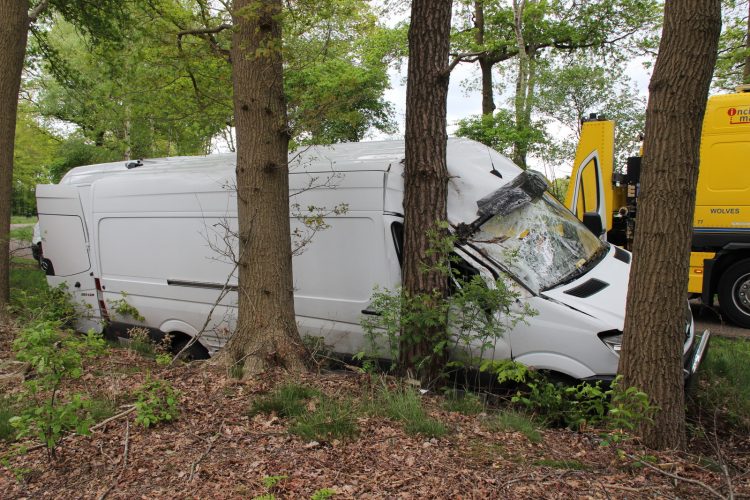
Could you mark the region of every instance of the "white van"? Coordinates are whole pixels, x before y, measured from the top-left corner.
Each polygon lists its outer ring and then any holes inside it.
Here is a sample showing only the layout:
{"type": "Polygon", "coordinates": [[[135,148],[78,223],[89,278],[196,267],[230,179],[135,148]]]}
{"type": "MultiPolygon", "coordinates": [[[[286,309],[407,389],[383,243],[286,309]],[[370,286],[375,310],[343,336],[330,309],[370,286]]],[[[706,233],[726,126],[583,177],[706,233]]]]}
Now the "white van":
{"type": "MultiPolygon", "coordinates": [[[[37,186],[37,197],[46,267],[50,285],[65,283],[89,313],[79,324],[80,329],[96,327],[103,321],[141,325],[186,339],[201,334],[198,341],[209,355],[221,349],[235,325],[237,280],[224,245],[227,232],[236,230],[235,155],[144,160],[137,168],[80,167],[69,172],[66,183],[37,186]],[[117,311],[123,300],[139,311],[142,321],[117,311]],[[215,306],[222,290],[230,292],[215,306]]],[[[456,253],[491,284],[496,276],[507,275],[525,303],[539,313],[498,339],[493,358],[508,359],[582,379],[612,378],[617,371],[631,255],[594,237],[568,210],[542,189],[538,178],[482,144],[462,139],[448,140],[449,197],[448,214],[450,224],[472,234],[456,248],[456,253]]],[[[330,227],[315,234],[305,251],[294,257],[295,308],[301,335],[322,336],[338,353],[357,353],[367,344],[360,321],[369,305],[374,287],[393,288],[400,284],[404,144],[402,140],[345,144],[312,148],[290,155],[290,203],[303,207],[332,208],[346,203],[346,213],[328,215],[325,220],[330,227]]],[[[686,303],[684,334],[686,366],[696,367],[703,349],[695,349],[692,318],[686,303]]],[[[304,226],[294,217],[290,229],[304,231],[304,226]]]]}

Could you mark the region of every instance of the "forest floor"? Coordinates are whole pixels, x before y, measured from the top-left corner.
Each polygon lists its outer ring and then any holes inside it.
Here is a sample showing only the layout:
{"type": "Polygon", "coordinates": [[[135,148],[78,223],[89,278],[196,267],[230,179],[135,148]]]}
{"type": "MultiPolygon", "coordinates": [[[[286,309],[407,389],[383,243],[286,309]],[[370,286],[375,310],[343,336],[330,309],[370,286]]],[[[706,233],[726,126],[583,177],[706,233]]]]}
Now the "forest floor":
{"type": "MultiPolygon", "coordinates": [[[[437,438],[411,432],[399,421],[356,410],[364,402],[373,401],[374,394],[397,384],[394,379],[354,372],[332,372],[291,377],[279,371],[240,381],[201,362],[162,368],[151,358],[125,348],[109,348],[106,354],[88,362],[83,375],[64,390],[83,392],[111,409],[107,415],[118,415],[132,407],[137,389],[150,380],[163,380],[178,390],[179,416],[173,421],[146,428],[136,422],[136,411],[119,416],[85,436],[71,435],[60,442],[54,459],[33,440],[26,442],[28,451],[17,452],[18,443],[0,441],[0,498],[332,498],[673,498],[750,497],[750,436],[697,431],[698,423],[692,423],[690,452],[656,452],[645,449],[632,438],[606,446],[606,434],[599,430],[497,428],[495,411],[487,408],[468,414],[449,410],[444,397],[428,393],[420,397],[427,416],[442,423],[448,432],[437,438]],[[310,387],[315,391],[304,403],[303,413],[309,414],[331,401],[342,403],[344,415],[333,413],[328,424],[336,425],[336,418],[349,419],[353,426],[344,437],[315,439],[301,437],[295,420],[272,412],[250,412],[250,407],[284,385],[310,387]]],[[[0,358],[10,358],[14,327],[4,324],[0,330],[0,358]]]]}

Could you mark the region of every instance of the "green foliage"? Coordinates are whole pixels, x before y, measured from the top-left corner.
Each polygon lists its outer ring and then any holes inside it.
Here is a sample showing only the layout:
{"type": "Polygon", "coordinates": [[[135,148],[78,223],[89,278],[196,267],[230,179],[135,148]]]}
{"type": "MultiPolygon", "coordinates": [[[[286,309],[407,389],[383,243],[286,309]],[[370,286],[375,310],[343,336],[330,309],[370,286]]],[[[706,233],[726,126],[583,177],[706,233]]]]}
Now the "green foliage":
{"type": "Polygon", "coordinates": [[[155,345],[150,336],[150,332],[148,328],[140,327],[132,327],[127,330],[129,341],[128,348],[144,356],[149,357],[154,356],[155,350],[155,345]]]}
{"type": "Polygon", "coordinates": [[[110,313],[125,318],[130,317],[137,321],[142,322],[146,319],[139,313],[138,309],[127,302],[127,292],[121,292],[122,298],[108,301],[110,313]]]}
{"type": "Polygon", "coordinates": [[[384,385],[376,396],[373,407],[371,411],[378,415],[384,416],[403,423],[405,431],[410,434],[418,434],[430,437],[441,437],[447,433],[446,426],[439,421],[428,416],[423,407],[419,396],[415,390],[407,387],[398,387],[393,390],[384,385]]]}
{"type": "Polygon", "coordinates": [[[711,345],[698,373],[697,385],[691,393],[694,409],[706,413],[713,418],[716,414],[732,427],[742,431],[750,431],[750,340],[744,339],[727,339],[714,336],[711,340],[711,345]]]}
{"type": "Polygon", "coordinates": [[[286,384],[266,396],[253,401],[249,413],[252,416],[261,413],[274,413],[282,418],[299,416],[305,412],[307,407],[307,400],[320,395],[319,392],[312,388],[296,384],[286,384]]]}
{"type": "Polygon", "coordinates": [[[469,138],[487,145],[507,156],[512,156],[513,150],[518,145],[533,150],[533,145],[543,143],[546,138],[541,122],[530,122],[519,127],[515,122],[515,118],[512,111],[505,109],[499,109],[492,115],[477,115],[459,120],[456,136],[469,138]]]}
{"type": "Polygon", "coordinates": [[[543,375],[537,372],[527,371],[519,382],[524,383],[526,388],[517,392],[512,401],[541,418],[550,426],[564,426],[574,429],[603,426],[613,429],[633,430],[643,421],[651,420],[656,410],[650,403],[647,395],[636,388],[622,388],[618,386],[619,377],[607,388],[603,388],[600,382],[593,384],[585,382],[572,386],[551,382],[543,375]]]}
{"type": "Polygon", "coordinates": [[[93,421],[89,413],[90,403],[80,394],[73,394],[65,401],[61,400],[59,392],[66,382],[79,378],[82,374],[84,359],[103,354],[106,350],[106,344],[100,336],[92,331],[83,336],[61,331],[59,323],[48,321],[33,324],[21,330],[13,345],[18,360],[29,363],[36,377],[25,382],[21,399],[26,402],[34,401],[34,406],[28,406],[17,416],[10,419],[11,423],[18,431],[18,438],[34,435],[46,446],[50,454],[54,457],[56,447],[64,433],[74,431],[80,434],[86,434],[93,421]]]}
{"type": "Polygon", "coordinates": [[[441,224],[436,228],[428,229],[427,234],[430,244],[428,255],[437,256],[436,263],[426,271],[438,271],[451,285],[451,292],[446,298],[435,292],[411,296],[402,289],[386,290],[375,288],[369,308],[379,314],[362,316],[361,323],[367,338],[369,352],[360,353],[359,357],[391,358],[391,369],[396,367],[399,350],[402,346],[416,345],[424,341],[423,332],[437,328],[450,334],[429,340],[433,350],[424,360],[418,360],[417,367],[429,365],[433,357],[440,359],[452,358],[445,366],[448,371],[481,367],[486,361],[487,354],[492,352],[497,341],[517,324],[537,313],[528,307],[518,310],[513,307],[520,295],[504,277],[489,282],[453,251],[457,237],[445,233],[447,225],[441,224]]]}
{"type": "Polygon", "coordinates": [[[11,218],[10,223],[13,224],[34,224],[37,222],[37,218],[32,216],[24,216],[13,215],[11,218]]]}
{"type": "Polygon", "coordinates": [[[170,365],[172,360],[172,356],[170,354],[166,353],[156,354],[155,360],[158,366],[160,366],[165,367],[170,365]]]}
{"type": "Polygon", "coordinates": [[[162,422],[170,422],[175,420],[179,414],[178,401],[181,394],[173,388],[169,382],[162,380],[155,379],[149,380],[140,388],[136,392],[137,399],[135,403],[136,413],[136,417],[135,422],[147,428],[158,424],[162,422]]]}
{"type": "Polygon", "coordinates": [[[298,416],[290,429],[290,433],[298,435],[307,441],[330,442],[337,439],[341,440],[350,439],[356,436],[358,430],[356,422],[356,408],[351,401],[340,401],[323,396],[315,405],[314,409],[298,416]]]}
{"type": "Polygon", "coordinates": [[[524,435],[531,443],[538,443],[542,441],[542,435],[538,430],[538,426],[532,417],[525,413],[511,410],[505,410],[492,417],[485,422],[485,426],[493,431],[512,432],[518,432],[524,435]]]}
{"type": "Polygon", "coordinates": [[[54,288],[49,288],[44,273],[35,261],[29,260],[14,259],[11,263],[11,273],[10,280],[11,294],[10,309],[12,313],[24,322],[29,323],[40,321],[56,321],[65,326],[70,326],[78,314],[70,300],[70,296],[64,283],[54,288]]]}
{"type": "Polygon", "coordinates": [[[315,491],[311,497],[311,500],[327,500],[331,498],[336,494],[335,490],[328,488],[324,488],[315,491]]]}
{"type": "Polygon", "coordinates": [[[283,480],[289,477],[286,475],[277,475],[273,476],[265,476],[262,480],[264,487],[269,489],[273,488],[277,485],[283,480]]]}

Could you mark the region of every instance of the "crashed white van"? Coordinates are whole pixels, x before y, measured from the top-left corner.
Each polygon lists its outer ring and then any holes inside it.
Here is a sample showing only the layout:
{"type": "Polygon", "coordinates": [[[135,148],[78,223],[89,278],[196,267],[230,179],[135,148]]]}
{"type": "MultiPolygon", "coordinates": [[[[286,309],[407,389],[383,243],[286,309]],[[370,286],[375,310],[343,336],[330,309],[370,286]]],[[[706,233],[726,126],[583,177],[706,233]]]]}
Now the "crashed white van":
{"type": "MultiPolygon", "coordinates": [[[[123,163],[73,169],[59,185],[38,185],[37,194],[45,264],[50,285],[66,282],[77,301],[87,305],[88,317],[80,321],[82,330],[99,324],[103,318],[114,323],[138,324],[185,339],[200,335],[198,342],[208,355],[221,348],[234,326],[236,301],[234,265],[222,249],[227,232],[236,228],[236,196],[233,190],[235,155],[146,160],[127,169],[123,163]],[[122,299],[137,309],[143,320],[116,312],[122,299]]],[[[525,303],[538,313],[496,341],[494,359],[509,359],[580,379],[611,378],[617,371],[631,254],[597,239],[573,215],[544,190],[547,185],[532,173],[525,173],[507,159],[482,144],[462,139],[449,139],[447,156],[450,175],[448,214],[450,224],[464,235],[455,252],[491,285],[497,276],[507,275],[525,303]]],[[[340,353],[357,353],[366,345],[360,320],[368,308],[374,286],[393,288],[400,284],[404,141],[384,141],[311,148],[291,157],[290,202],[303,207],[333,207],[347,204],[345,213],[327,215],[328,229],[316,233],[304,252],[294,258],[295,309],[301,334],[321,336],[340,353]]],[[[688,373],[697,367],[692,317],[685,304],[684,351],[688,373]]],[[[290,229],[304,229],[293,217],[290,229]]]]}

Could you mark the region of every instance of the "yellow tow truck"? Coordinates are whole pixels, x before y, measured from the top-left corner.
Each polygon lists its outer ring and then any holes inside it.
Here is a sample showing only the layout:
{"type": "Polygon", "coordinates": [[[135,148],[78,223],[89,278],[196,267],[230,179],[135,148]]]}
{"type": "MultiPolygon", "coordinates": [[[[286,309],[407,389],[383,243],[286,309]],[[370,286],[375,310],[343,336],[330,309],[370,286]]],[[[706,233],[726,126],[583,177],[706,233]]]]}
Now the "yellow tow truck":
{"type": "MultiPolygon", "coordinates": [[[[688,292],[700,295],[703,303],[712,307],[716,295],[722,312],[736,324],[750,329],[750,86],[738,87],[736,93],[712,96],[708,100],[701,137],[700,166],[693,226],[692,248],[688,292]]],[[[584,120],[566,198],[566,206],[591,229],[609,242],[631,249],[637,215],[641,160],[640,156],[630,157],[625,168],[616,171],[614,167],[614,122],[595,115],[584,120]]]]}

